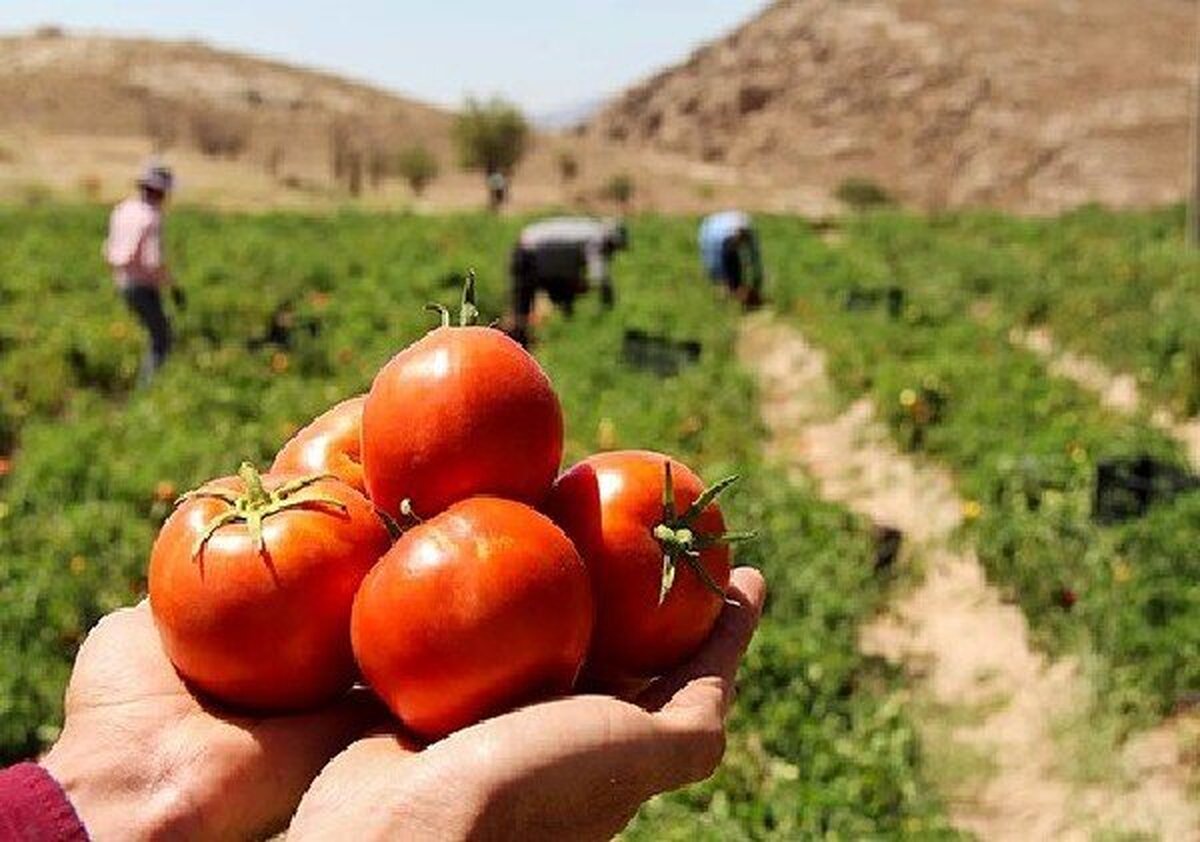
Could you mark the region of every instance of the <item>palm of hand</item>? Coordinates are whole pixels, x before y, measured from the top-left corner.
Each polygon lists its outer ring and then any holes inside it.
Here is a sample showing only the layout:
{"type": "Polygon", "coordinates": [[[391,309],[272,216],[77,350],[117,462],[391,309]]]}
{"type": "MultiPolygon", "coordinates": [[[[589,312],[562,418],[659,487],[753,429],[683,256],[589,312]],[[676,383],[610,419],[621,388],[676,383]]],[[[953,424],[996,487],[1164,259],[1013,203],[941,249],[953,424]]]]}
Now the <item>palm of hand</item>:
{"type": "Polygon", "coordinates": [[[66,723],[61,740],[43,762],[65,787],[93,838],[150,836],[165,833],[174,838],[244,838],[282,828],[305,789],[326,761],[380,715],[378,706],[364,694],[353,694],[324,710],[305,714],[259,718],[231,714],[198,699],[180,678],[163,651],[146,602],[103,618],[81,647],[66,695],[66,723]],[[119,788],[118,804],[87,789],[99,776],[119,788]]]}
{"type": "Polygon", "coordinates": [[[735,572],[731,590],[738,604],[727,606],[705,648],[689,663],[655,683],[632,703],[605,696],[577,696],[535,705],[466,728],[418,752],[395,735],[380,735],[355,742],[325,767],[302,801],[288,836],[294,839],[325,839],[354,828],[354,839],[386,839],[609,839],[628,822],[643,801],[655,794],[707,777],[720,761],[724,747],[724,719],[732,701],[735,670],[758,621],[765,593],[760,574],[743,568],[735,572]]]}

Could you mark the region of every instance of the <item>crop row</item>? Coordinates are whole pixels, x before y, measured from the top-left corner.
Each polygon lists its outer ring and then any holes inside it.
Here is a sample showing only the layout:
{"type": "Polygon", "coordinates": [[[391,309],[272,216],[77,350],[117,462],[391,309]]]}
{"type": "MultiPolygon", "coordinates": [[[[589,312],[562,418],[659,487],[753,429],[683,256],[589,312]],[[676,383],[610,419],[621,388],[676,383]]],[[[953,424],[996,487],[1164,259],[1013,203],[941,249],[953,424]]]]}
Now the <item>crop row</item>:
{"type": "Polygon", "coordinates": [[[1058,218],[1017,218],[991,212],[951,214],[930,219],[899,215],[888,218],[890,248],[906,253],[932,250],[941,269],[953,269],[953,280],[973,295],[986,295],[1015,325],[1047,325],[1061,343],[1104,360],[1109,367],[1134,374],[1145,392],[1183,417],[1200,413],[1200,254],[1185,244],[1182,206],[1151,212],[1109,212],[1090,206],[1058,218]]]}
{"type": "MultiPolygon", "coordinates": [[[[967,503],[968,531],[992,579],[1025,610],[1039,641],[1053,651],[1088,649],[1098,653],[1097,696],[1129,726],[1165,712],[1200,689],[1200,556],[1200,493],[1182,494],[1122,514],[1144,515],[1130,519],[1099,517],[1096,479],[1102,463],[1145,456],[1184,472],[1178,447],[1143,420],[1115,416],[1070,382],[1048,375],[1042,360],[1008,343],[1009,313],[993,306],[995,291],[1006,285],[1035,289],[1037,279],[1013,280],[1018,264],[941,232],[941,224],[899,216],[867,216],[850,225],[841,243],[827,246],[795,220],[770,220],[768,261],[776,281],[777,303],[829,354],[832,373],[847,395],[870,393],[901,444],[953,467],[967,503]]],[[[1054,298],[1048,312],[1067,305],[1054,298]]]]}

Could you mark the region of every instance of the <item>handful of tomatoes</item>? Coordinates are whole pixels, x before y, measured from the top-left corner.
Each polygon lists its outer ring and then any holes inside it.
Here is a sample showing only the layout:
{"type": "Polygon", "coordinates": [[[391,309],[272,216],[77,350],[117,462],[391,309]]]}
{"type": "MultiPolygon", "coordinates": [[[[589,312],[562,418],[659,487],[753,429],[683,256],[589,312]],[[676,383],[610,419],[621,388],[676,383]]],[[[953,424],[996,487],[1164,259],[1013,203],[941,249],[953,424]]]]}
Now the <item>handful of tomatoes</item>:
{"type": "Polygon", "coordinates": [[[368,394],[339,403],[286,443],[265,476],[244,463],[236,475],[215,480],[182,497],[154,543],[149,570],[150,603],[166,650],[180,674],[200,690],[229,705],[263,711],[294,711],[321,705],[346,691],[361,675],[409,731],[431,740],[522,704],[570,692],[581,682],[601,691],[645,682],[688,659],[707,637],[722,607],[731,567],[729,544],[748,535],[727,532],[716,498],[733,477],[707,488],[685,464],[650,451],[596,453],[558,476],[563,446],[563,416],[551,383],[534,358],[500,331],[476,325],[473,277],[468,276],[458,326],[441,307],[442,325],[398,353],[378,373],[368,394]]]}

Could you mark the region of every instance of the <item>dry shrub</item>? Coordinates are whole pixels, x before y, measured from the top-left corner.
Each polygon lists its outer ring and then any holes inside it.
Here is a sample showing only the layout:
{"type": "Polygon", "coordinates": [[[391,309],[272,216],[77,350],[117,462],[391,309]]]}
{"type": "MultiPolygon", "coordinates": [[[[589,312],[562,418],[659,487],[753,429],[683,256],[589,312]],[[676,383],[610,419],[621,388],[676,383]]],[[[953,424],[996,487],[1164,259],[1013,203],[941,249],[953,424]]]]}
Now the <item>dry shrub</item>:
{"type": "Polygon", "coordinates": [[[154,103],[147,103],[144,115],[144,121],[146,133],[151,140],[156,151],[161,152],[170,148],[178,141],[179,125],[177,117],[170,113],[168,108],[155,107],[154,103]]]}
{"type": "Polygon", "coordinates": [[[249,122],[244,118],[227,112],[207,111],[200,111],[193,114],[190,121],[193,140],[197,148],[204,156],[236,159],[244,151],[248,143],[250,132],[249,122]]]}
{"type": "Polygon", "coordinates": [[[636,191],[636,187],[633,177],[627,173],[619,173],[610,177],[601,189],[601,196],[607,200],[614,202],[622,206],[627,206],[632,199],[636,191]]]}
{"type": "Polygon", "coordinates": [[[78,179],[78,189],[86,201],[95,203],[100,200],[103,188],[103,184],[102,180],[98,175],[92,174],[85,174],[78,179]]]}

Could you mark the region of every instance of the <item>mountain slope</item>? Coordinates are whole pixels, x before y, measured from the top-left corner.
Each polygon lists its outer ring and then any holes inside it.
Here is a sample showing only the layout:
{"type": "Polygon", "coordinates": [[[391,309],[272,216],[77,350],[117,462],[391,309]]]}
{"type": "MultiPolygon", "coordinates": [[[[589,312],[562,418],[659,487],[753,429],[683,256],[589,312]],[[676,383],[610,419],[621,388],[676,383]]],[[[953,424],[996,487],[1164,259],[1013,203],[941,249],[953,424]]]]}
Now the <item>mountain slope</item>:
{"type": "Polygon", "coordinates": [[[326,74],[219,50],[194,42],[170,42],[97,36],[68,36],[51,29],[36,35],[0,38],[0,126],[44,136],[75,136],[145,138],[160,149],[194,149],[213,157],[255,159],[276,172],[286,169],[310,170],[328,165],[331,136],[339,131],[366,146],[394,143],[401,136],[414,142],[445,145],[450,115],[379,90],[326,74]]]}
{"type": "Polygon", "coordinates": [[[689,60],[635,86],[600,112],[587,126],[594,137],[772,175],[778,182],[821,186],[828,191],[849,176],[870,177],[915,203],[930,207],[989,204],[1030,211],[1050,211],[1093,200],[1122,206],[1155,203],[1181,198],[1188,183],[1190,88],[1194,80],[1196,3],[1186,0],[933,0],[781,0],[726,37],[695,52],[689,60]]]}

